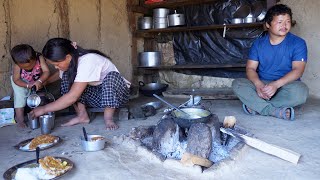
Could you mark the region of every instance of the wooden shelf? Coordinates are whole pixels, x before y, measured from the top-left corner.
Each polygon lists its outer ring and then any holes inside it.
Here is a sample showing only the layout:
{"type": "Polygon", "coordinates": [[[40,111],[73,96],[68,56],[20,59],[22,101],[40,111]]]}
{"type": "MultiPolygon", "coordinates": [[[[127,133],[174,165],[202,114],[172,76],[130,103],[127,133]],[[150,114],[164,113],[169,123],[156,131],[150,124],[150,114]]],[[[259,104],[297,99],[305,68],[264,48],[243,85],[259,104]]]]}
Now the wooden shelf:
{"type": "Polygon", "coordinates": [[[133,34],[135,36],[148,36],[148,34],[167,33],[174,32],[193,31],[202,31],[206,30],[223,29],[224,27],[229,28],[247,28],[258,27],[262,27],[264,26],[264,22],[259,22],[255,23],[251,23],[235,24],[228,24],[224,25],[220,24],[219,25],[201,26],[183,27],[171,27],[160,29],[139,30],[134,31],[133,34]]]}
{"type": "Polygon", "coordinates": [[[215,69],[232,68],[242,68],[246,67],[246,64],[209,64],[207,65],[181,65],[165,66],[147,67],[145,67],[137,66],[138,69],[153,70],[166,70],[183,69],[215,69]]]}
{"type": "MultiPolygon", "coordinates": [[[[145,4],[143,0],[128,0],[128,7],[127,5],[129,20],[129,26],[132,33],[132,58],[133,64],[137,65],[138,50],[138,42],[140,38],[144,38],[144,49],[146,50],[155,49],[156,41],[157,36],[161,34],[167,34],[171,35],[172,33],[197,31],[220,30],[227,28],[227,35],[231,29],[260,28],[264,28],[264,22],[251,23],[243,24],[225,24],[227,25],[220,24],[200,26],[192,26],[170,27],[162,29],[137,30],[137,17],[142,14],[152,16],[154,8],[167,8],[171,10],[181,7],[196,5],[210,4],[210,3],[214,4],[221,0],[165,0],[161,2],[149,4],[145,4]],[[139,15],[134,13],[141,13],[139,15]]],[[[147,74],[154,74],[155,71],[165,70],[186,71],[200,71],[203,69],[220,69],[240,71],[244,71],[247,64],[212,64],[210,65],[178,65],[168,66],[148,67],[134,66],[134,72],[141,72],[147,74]]],[[[266,0],[266,7],[268,8],[276,4],[280,0],[266,0]]]]}
{"type": "MultiPolygon", "coordinates": [[[[166,1],[147,4],[141,2],[140,5],[132,5],[128,7],[129,10],[133,12],[140,13],[145,13],[155,8],[166,8],[173,9],[178,7],[194,5],[203,4],[215,3],[219,0],[164,0],[166,1]]],[[[266,0],[267,2],[267,9],[281,0],[266,0]]]]}
{"type": "Polygon", "coordinates": [[[167,0],[167,1],[155,3],[149,4],[144,4],[143,6],[147,8],[174,8],[184,6],[195,5],[200,4],[204,4],[213,3],[219,0],[167,0]]]}

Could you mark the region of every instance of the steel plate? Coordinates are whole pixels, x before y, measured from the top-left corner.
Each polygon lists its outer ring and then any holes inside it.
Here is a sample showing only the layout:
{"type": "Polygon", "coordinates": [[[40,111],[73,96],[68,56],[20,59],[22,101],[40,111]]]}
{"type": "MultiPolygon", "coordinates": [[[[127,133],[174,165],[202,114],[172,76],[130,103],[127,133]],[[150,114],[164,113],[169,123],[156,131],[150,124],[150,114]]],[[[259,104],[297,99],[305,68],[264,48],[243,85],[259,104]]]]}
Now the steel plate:
{"type": "MultiPolygon", "coordinates": [[[[32,139],[29,139],[22,141],[21,142],[14,146],[13,147],[18,150],[28,152],[33,152],[37,150],[35,149],[31,149],[33,150],[27,149],[23,149],[21,148],[27,145],[27,144],[31,142],[34,138],[30,138],[32,139]]],[[[54,136],[57,137],[57,141],[56,141],[53,143],[49,145],[44,147],[40,147],[40,150],[44,150],[52,147],[60,143],[63,140],[58,136],[54,136]]]]}
{"type": "MultiPolygon", "coordinates": [[[[18,168],[28,168],[37,167],[40,165],[36,163],[36,159],[34,159],[29,161],[28,161],[14,166],[5,171],[4,175],[3,173],[3,178],[6,180],[10,180],[14,179],[16,173],[18,168]]],[[[62,157],[55,157],[53,158],[60,159],[63,161],[66,161],[71,167],[71,168],[62,174],[51,179],[57,179],[71,171],[74,167],[74,163],[70,160],[66,158],[62,157]]]]}

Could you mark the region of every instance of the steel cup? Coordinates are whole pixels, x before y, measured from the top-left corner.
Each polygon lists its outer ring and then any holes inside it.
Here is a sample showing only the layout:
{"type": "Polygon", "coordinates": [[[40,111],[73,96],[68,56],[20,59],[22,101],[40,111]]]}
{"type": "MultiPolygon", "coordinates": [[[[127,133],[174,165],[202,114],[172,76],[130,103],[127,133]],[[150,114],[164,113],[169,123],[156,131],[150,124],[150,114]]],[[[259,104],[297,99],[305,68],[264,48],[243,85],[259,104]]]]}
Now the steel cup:
{"type": "Polygon", "coordinates": [[[44,134],[49,134],[51,133],[52,125],[52,116],[50,115],[42,115],[44,116],[40,116],[39,118],[41,129],[41,133],[44,134]]]}
{"type": "Polygon", "coordinates": [[[30,113],[27,114],[28,120],[28,124],[30,128],[34,130],[35,129],[39,128],[40,127],[39,124],[39,119],[37,118],[32,118],[30,113]]]}
{"type": "Polygon", "coordinates": [[[49,118],[51,118],[50,122],[52,123],[51,126],[52,131],[53,130],[55,125],[55,113],[53,112],[48,112],[47,115],[52,116],[49,118]]]}

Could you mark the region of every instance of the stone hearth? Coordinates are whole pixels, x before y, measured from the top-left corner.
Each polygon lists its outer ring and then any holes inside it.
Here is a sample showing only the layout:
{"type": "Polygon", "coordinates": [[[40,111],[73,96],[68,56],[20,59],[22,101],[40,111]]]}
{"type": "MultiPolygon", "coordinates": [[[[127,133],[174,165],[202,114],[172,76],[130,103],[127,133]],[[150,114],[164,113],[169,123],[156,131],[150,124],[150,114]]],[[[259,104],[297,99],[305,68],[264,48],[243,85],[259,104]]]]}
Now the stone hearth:
{"type": "MultiPolygon", "coordinates": [[[[182,166],[188,166],[197,167],[202,173],[209,170],[216,169],[223,164],[228,164],[234,161],[244,149],[245,144],[234,138],[230,138],[227,145],[222,145],[226,137],[220,133],[219,129],[222,125],[217,117],[214,113],[207,123],[197,123],[192,125],[189,129],[181,128],[177,125],[172,117],[166,115],[154,126],[140,126],[132,129],[128,136],[122,136],[122,141],[130,142],[130,144],[135,144],[139,149],[143,149],[154,156],[154,158],[163,162],[170,161],[175,161],[182,166]],[[198,160],[200,159],[201,163],[186,163],[186,159],[191,158],[185,155],[190,155],[198,160]],[[200,164],[202,163],[207,165],[200,164]]],[[[242,128],[235,126],[238,131],[245,132],[242,128]]]]}

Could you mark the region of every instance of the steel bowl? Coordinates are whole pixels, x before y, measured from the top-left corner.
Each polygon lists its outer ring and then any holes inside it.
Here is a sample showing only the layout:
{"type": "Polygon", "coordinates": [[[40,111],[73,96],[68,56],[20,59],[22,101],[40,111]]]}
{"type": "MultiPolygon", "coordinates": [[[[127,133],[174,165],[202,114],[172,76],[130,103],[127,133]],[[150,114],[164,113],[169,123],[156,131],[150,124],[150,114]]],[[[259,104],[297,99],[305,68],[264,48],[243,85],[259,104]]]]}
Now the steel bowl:
{"type": "Polygon", "coordinates": [[[145,104],[141,106],[143,108],[147,106],[152,106],[157,110],[163,107],[163,104],[159,101],[155,101],[157,102],[150,102],[145,104]]]}
{"type": "Polygon", "coordinates": [[[81,141],[82,147],[84,151],[96,151],[104,149],[105,145],[105,137],[100,135],[87,135],[88,139],[88,141],[85,141],[84,137],[82,135],[81,137],[81,141]],[[93,141],[92,142],[92,138],[93,138],[96,137],[100,137],[104,139],[93,141]]]}
{"type": "Polygon", "coordinates": [[[256,22],[256,18],[252,17],[247,17],[245,18],[244,19],[244,23],[252,23],[256,22]]]}
{"type": "Polygon", "coordinates": [[[239,24],[243,23],[243,20],[245,19],[241,18],[233,18],[231,21],[232,24],[239,24]]]}

